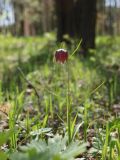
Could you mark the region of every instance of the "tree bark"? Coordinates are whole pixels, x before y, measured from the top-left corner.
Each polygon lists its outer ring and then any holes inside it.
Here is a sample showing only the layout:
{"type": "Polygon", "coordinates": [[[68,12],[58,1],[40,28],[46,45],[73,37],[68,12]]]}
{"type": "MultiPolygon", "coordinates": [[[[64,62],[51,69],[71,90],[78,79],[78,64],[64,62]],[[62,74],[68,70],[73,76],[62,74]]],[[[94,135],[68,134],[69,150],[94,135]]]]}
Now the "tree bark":
{"type": "Polygon", "coordinates": [[[96,21],[96,0],[90,0],[92,1],[86,0],[78,0],[75,6],[76,18],[76,32],[77,30],[76,35],[79,36],[82,40],[82,44],[81,44],[84,51],[86,51],[90,48],[95,48],[95,37],[96,21]]]}
{"type": "Polygon", "coordinates": [[[53,0],[42,0],[42,17],[43,31],[46,32],[50,32],[52,29],[52,21],[51,23],[52,19],[52,13],[51,9],[53,4],[53,0]]]}
{"type": "Polygon", "coordinates": [[[73,4],[74,6],[73,0],[55,0],[57,17],[57,40],[59,41],[63,41],[64,38],[62,37],[66,34],[70,35],[71,36],[75,35],[74,34],[73,29],[73,4]]]}
{"type": "Polygon", "coordinates": [[[89,48],[95,48],[95,37],[96,19],[96,1],[98,0],[79,0],[75,1],[71,0],[56,0],[56,7],[58,22],[57,33],[57,37],[58,41],[62,41],[63,40],[63,36],[64,34],[68,34],[72,37],[76,37],[80,39],[82,39],[82,49],[86,54],[89,48]]]}
{"type": "Polygon", "coordinates": [[[24,28],[23,30],[24,22],[22,18],[21,18],[23,15],[24,10],[24,6],[21,4],[18,5],[15,0],[12,0],[12,3],[14,8],[15,20],[14,31],[14,35],[20,36],[24,34],[24,28]]]}

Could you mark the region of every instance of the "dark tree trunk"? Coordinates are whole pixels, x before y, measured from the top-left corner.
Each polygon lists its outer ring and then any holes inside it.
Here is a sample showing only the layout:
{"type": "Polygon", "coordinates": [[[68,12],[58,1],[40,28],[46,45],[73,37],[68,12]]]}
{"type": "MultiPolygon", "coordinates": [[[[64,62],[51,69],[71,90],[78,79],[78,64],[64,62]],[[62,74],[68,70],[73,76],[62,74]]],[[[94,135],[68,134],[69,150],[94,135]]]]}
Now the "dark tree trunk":
{"type": "Polygon", "coordinates": [[[82,44],[81,44],[84,51],[86,51],[90,48],[95,48],[95,36],[96,20],[96,0],[78,0],[75,7],[76,17],[76,35],[80,37],[81,39],[82,37],[82,44]]]}
{"type": "Polygon", "coordinates": [[[76,37],[80,39],[81,37],[82,41],[82,49],[86,54],[89,48],[95,48],[95,37],[96,19],[96,1],[98,0],[79,0],[75,1],[71,0],[56,0],[56,8],[58,19],[58,28],[57,37],[58,41],[62,41],[63,40],[63,36],[64,34],[68,34],[72,37],[76,37]]]}
{"type": "Polygon", "coordinates": [[[15,2],[17,1],[12,1],[14,9],[15,19],[14,31],[14,35],[20,36],[24,34],[24,28],[23,30],[24,23],[23,19],[19,18],[23,16],[19,16],[19,15],[23,15],[24,10],[24,6],[21,4],[19,5],[15,2]]]}
{"type": "Polygon", "coordinates": [[[113,23],[114,21],[113,13],[111,12],[113,12],[112,7],[113,9],[112,2],[111,0],[110,0],[109,4],[110,3],[108,11],[108,33],[109,35],[113,35],[114,33],[113,23]]]}
{"type": "Polygon", "coordinates": [[[63,40],[63,36],[66,34],[71,35],[69,36],[73,36],[74,32],[73,34],[73,22],[72,24],[73,16],[73,0],[55,0],[57,17],[57,28],[58,30],[57,35],[57,39],[58,41],[62,41],[63,40]]]}

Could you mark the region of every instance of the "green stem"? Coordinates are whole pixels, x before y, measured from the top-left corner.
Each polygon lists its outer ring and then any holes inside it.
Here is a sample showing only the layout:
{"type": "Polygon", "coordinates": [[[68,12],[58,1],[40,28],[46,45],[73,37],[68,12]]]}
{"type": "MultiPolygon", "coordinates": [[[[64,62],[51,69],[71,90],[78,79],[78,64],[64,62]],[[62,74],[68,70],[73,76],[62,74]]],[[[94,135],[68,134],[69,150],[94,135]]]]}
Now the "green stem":
{"type": "Polygon", "coordinates": [[[70,144],[71,140],[71,113],[70,100],[70,94],[69,96],[70,92],[70,85],[69,72],[69,64],[67,61],[67,73],[68,71],[67,80],[67,120],[68,134],[68,141],[70,144]]]}

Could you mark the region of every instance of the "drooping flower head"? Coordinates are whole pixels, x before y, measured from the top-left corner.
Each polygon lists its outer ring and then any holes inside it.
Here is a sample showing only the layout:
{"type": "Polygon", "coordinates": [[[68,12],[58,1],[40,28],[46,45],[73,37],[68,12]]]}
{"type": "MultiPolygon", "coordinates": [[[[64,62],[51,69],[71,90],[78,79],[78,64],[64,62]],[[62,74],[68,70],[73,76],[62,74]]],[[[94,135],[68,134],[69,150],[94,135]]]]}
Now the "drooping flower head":
{"type": "Polygon", "coordinates": [[[55,58],[56,62],[65,63],[68,59],[68,52],[64,49],[58,49],[55,53],[55,58]]]}

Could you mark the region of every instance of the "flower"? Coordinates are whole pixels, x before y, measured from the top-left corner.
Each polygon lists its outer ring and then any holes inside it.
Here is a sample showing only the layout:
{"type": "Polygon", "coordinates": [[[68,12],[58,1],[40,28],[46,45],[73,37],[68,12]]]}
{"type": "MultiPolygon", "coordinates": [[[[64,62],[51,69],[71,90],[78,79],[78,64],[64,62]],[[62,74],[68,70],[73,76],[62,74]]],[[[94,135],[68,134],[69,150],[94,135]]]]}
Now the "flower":
{"type": "Polygon", "coordinates": [[[68,52],[64,49],[58,49],[55,53],[55,58],[56,62],[64,63],[65,62],[68,60],[68,52]]]}

